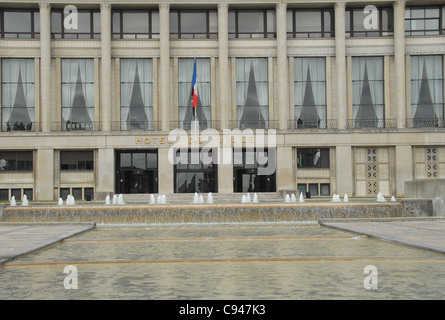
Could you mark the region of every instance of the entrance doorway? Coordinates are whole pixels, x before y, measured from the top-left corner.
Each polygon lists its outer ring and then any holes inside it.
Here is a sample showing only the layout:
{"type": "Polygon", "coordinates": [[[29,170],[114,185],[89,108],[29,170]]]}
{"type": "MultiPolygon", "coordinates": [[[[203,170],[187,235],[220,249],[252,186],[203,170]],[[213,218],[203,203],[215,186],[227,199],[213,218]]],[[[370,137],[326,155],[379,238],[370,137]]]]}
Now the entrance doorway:
{"type": "Polygon", "coordinates": [[[116,151],[116,193],[121,194],[144,193],[158,193],[158,163],[157,150],[139,150],[135,151],[127,150],[116,151]]]}

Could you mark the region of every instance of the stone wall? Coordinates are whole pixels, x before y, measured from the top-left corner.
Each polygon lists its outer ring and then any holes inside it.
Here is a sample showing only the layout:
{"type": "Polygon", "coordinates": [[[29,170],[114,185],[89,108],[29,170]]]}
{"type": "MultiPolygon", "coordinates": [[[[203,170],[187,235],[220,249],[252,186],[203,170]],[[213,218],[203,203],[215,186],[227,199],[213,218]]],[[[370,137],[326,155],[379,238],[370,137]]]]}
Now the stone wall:
{"type": "Polygon", "coordinates": [[[419,198],[427,199],[431,199],[432,203],[432,210],[434,216],[445,216],[445,207],[444,203],[445,193],[445,179],[430,179],[432,180],[427,180],[405,181],[405,198],[409,199],[410,198],[421,199],[419,198]]]}

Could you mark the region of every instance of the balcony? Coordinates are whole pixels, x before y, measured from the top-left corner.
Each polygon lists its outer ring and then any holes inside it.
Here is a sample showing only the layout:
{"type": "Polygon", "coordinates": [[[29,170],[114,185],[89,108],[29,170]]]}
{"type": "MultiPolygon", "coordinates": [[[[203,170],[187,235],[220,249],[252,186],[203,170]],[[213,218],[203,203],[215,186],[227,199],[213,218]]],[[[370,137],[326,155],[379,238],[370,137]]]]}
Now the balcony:
{"type": "Polygon", "coordinates": [[[289,120],[288,123],[288,128],[292,130],[307,129],[338,129],[337,120],[327,119],[316,121],[302,121],[300,118],[297,122],[297,120],[289,120]]]}
{"type": "Polygon", "coordinates": [[[397,128],[397,123],[396,119],[392,119],[370,120],[360,120],[348,119],[346,123],[346,128],[349,129],[390,129],[397,128]]]}
{"type": "Polygon", "coordinates": [[[146,131],[159,131],[160,129],[160,122],[158,121],[135,122],[133,120],[130,124],[125,121],[118,121],[116,122],[112,122],[111,125],[111,130],[114,131],[135,131],[139,130],[146,131]]]}
{"type": "Polygon", "coordinates": [[[436,118],[432,119],[406,119],[406,127],[409,128],[444,128],[444,118],[436,118]]]}
{"type": "Polygon", "coordinates": [[[1,131],[4,132],[19,131],[38,132],[40,129],[40,123],[36,122],[16,122],[12,123],[8,122],[2,122],[1,125],[1,131]]]}
{"type": "MultiPolygon", "coordinates": [[[[211,129],[219,130],[220,128],[220,121],[218,120],[213,120],[209,121],[200,121],[199,124],[199,128],[200,130],[211,129]]],[[[190,121],[170,121],[170,128],[171,130],[176,129],[191,130],[192,126],[192,122],[190,121]]]]}
{"type": "Polygon", "coordinates": [[[277,120],[266,120],[262,121],[262,120],[249,121],[231,120],[230,122],[229,120],[229,125],[230,129],[238,129],[242,130],[247,129],[278,129],[279,127],[279,121],[277,120]]]}
{"type": "Polygon", "coordinates": [[[68,121],[64,122],[52,122],[51,125],[51,131],[100,131],[101,129],[101,122],[75,122],[68,121]]]}

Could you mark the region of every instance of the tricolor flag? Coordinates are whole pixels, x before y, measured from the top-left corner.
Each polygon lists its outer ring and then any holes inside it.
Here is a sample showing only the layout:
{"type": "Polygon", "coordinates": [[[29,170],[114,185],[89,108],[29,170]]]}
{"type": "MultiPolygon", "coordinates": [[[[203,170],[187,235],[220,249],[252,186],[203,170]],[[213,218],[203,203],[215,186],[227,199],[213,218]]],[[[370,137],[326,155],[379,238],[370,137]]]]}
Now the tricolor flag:
{"type": "Polygon", "coordinates": [[[196,117],[196,112],[198,104],[198,99],[197,80],[197,72],[196,59],[195,57],[194,63],[194,67],[192,81],[192,93],[193,101],[194,113],[196,117]]]}

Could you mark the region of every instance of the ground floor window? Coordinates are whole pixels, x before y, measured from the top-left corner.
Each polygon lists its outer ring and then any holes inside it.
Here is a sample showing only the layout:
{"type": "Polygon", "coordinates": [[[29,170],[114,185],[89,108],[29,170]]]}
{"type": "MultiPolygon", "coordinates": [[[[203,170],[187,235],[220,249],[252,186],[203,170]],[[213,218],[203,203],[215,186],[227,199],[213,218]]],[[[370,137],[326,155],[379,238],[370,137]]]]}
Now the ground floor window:
{"type": "Polygon", "coordinates": [[[330,196],[330,184],[328,183],[298,183],[297,187],[299,195],[301,192],[305,196],[330,196]]]}
{"type": "Polygon", "coordinates": [[[68,195],[72,195],[73,196],[75,200],[85,200],[89,201],[94,199],[94,188],[84,187],[76,187],[72,188],[60,188],[60,196],[63,200],[67,200],[68,195]]]}
{"type": "Polygon", "coordinates": [[[25,194],[29,201],[33,201],[33,189],[31,188],[15,188],[13,189],[0,189],[0,201],[9,201],[14,195],[15,201],[19,201],[23,200],[25,194]]]}
{"type": "Polygon", "coordinates": [[[267,168],[271,164],[275,165],[276,161],[275,156],[275,149],[267,150],[269,149],[261,150],[234,149],[233,153],[234,165],[233,177],[234,183],[234,192],[276,192],[276,170],[270,170],[269,174],[261,174],[261,168],[267,168]]]}
{"type": "Polygon", "coordinates": [[[157,150],[116,150],[116,181],[115,188],[117,194],[144,193],[158,193],[158,154],[157,150]]]}
{"type": "Polygon", "coordinates": [[[202,154],[203,150],[180,150],[176,150],[176,158],[174,166],[174,174],[175,178],[174,187],[175,193],[193,193],[197,192],[199,193],[218,192],[217,181],[217,165],[215,160],[216,153],[213,149],[206,151],[205,159],[214,159],[210,161],[202,161],[202,154]]]}

